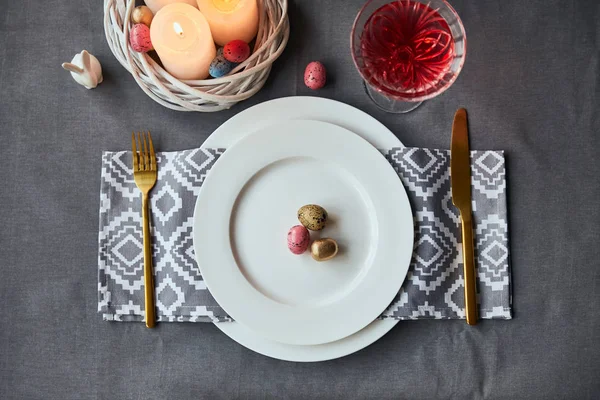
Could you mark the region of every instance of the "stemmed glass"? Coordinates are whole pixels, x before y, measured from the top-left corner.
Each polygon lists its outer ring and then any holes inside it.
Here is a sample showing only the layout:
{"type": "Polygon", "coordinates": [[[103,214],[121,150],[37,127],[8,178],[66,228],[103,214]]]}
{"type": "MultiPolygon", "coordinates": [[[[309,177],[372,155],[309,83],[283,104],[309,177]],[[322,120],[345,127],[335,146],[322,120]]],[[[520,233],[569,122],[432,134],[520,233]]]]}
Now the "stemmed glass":
{"type": "Polygon", "coordinates": [[[414,110],[425,100],[433,98],[448,89],[457,78],[464,64],[466,49],[466,38],[463,25],[456,11],[444,0],[369,0],[359,12],[354,22],[351,35],[351,45],[353,60],[364,81],[367,93],[377,106],[385,111],[393,113],[405,113],[414,110]]]}

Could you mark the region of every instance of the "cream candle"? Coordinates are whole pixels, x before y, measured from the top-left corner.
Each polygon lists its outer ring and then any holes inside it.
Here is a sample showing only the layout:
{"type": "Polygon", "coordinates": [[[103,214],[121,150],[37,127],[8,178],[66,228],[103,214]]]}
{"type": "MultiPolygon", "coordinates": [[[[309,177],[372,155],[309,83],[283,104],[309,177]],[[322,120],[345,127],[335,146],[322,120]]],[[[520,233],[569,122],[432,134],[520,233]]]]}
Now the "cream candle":
{"type": "Polygon", "coordinates": [[[175,77],[183,80],[203,79],[208,76],[209,65],[216,55],[216,50],[208,22],[199,10],[188,4],[180,3],[175,3],[164,6],[154,17],[150,30],[152,43],[165,69],[175,77]]]}
{"type": "Polygon", "coordinates": [[[197,8],[197,4],[196,0],[145,0],[145,4],[149,7],[153,14],[155,14],[163,7],[169,4],[176,3],[186,3],[191,5],[197,8]]]}
{"type": "Polygon", "coordinates": [[[198,7],[207,19],[210,26],[213,37],[216,43],[222,46],[233,40],[239,39],[248,43],[256,36],[258,28],[259,18],[257,0],[197,0],[198,7]]]}

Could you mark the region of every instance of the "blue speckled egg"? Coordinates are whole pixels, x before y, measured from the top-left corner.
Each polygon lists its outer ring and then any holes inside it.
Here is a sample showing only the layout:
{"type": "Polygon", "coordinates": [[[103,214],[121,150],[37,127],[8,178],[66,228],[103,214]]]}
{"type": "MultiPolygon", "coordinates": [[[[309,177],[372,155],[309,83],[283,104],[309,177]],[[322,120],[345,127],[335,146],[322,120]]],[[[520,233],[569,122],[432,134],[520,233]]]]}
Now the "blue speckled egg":
{"type": "Polygon", "coordinates": [[[214,58],[209,67],[209,73],[212,77],[217,78],[221,77],[227,74],[237,65],[226,60],[223,56],[222,51],[214,58]]]}

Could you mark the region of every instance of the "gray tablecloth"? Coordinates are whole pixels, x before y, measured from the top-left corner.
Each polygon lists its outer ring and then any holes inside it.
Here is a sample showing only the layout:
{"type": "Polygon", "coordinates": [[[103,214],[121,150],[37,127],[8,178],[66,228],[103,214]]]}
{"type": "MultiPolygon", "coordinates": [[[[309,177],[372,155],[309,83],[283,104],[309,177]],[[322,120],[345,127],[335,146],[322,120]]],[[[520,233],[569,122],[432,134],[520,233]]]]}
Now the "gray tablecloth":
{"type": "Polygon", "coordinates": [[[600,397],[600,206],[600,117],[600,8],[596,1],[452,1],[464,21],[468,38],[467,64],[452,89],[407,116],[388,115],[377,110],[365,96],[348,50],[350,26],[362,0],[332,1],[291,0],[291,41],[263,90],[250,100],[230,110],[210,115],[169,111],[150,100],[111,55],[102,30],[102,2],[45,1],[2,1],[0,8],[0,388],[0,399],[225,399],[474,398],[583,399],[600,397]],[[273,360],[241,347],[210,324],[162,324],[152,332],[140,324],[107,324],[97,313],[96,263],[101,151],[127,148],[131,129],[152,129],[157,147],[165,151],[197,147],[219,124],[246,107],[274,97],[311,94],[341,100],[368,112],[392,129],[406,146],[448,148],[452,113],[461,105],[469,110],[472,148],[506,150],[515,318],[511,321],[484,321],[472,328],[461,321],[402,321],[379,342],[349,357],[318,364],[299,364],[273,360]],[[97,55],[104,67],[105,82],[90,92],[77,85],[59,65],[84,48],[97,55]],[[311,59],[324,61],[331,76],[327,88],[315,93],[303,87],[303,68],[311,59]]]}

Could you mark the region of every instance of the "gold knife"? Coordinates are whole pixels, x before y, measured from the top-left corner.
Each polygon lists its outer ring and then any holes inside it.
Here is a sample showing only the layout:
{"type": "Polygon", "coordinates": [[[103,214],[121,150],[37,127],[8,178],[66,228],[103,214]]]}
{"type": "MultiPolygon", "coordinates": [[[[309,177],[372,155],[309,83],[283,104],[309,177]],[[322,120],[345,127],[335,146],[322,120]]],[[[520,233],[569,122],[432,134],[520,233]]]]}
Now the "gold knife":
{"type": "Polygon", "coordinates": [[[451,142],[451,188],[453,204],[459,209],[461,218],[464,274],[465,304],[466,322],[470,325],[476,325],[477,319],[476,280],[474,258],[472,221],[472,213],[470,157],[467,118],[466,109],[462,108],[456,112],[454,119],[451,142]]]}

